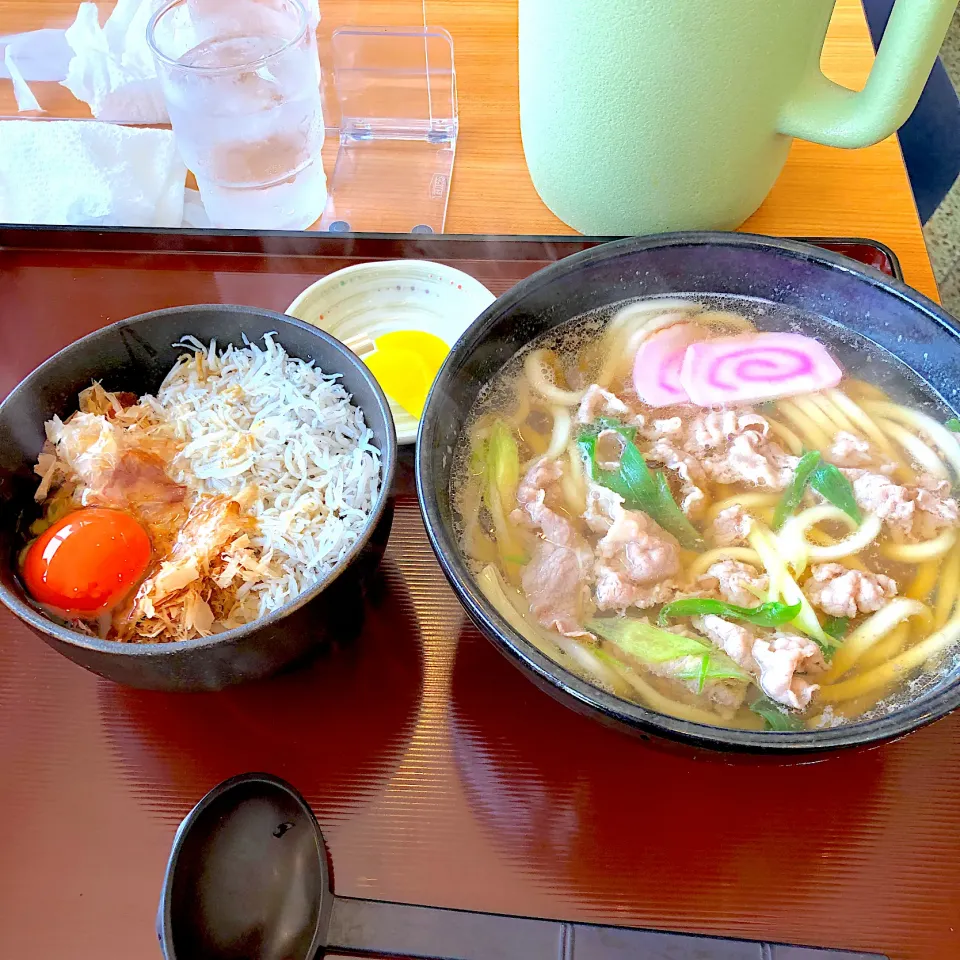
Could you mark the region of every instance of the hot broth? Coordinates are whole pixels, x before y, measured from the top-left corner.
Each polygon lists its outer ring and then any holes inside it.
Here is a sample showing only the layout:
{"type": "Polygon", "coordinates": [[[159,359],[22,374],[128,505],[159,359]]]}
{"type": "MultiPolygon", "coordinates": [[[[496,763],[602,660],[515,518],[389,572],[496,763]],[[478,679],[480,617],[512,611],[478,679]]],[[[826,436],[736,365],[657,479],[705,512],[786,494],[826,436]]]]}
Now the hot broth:
{"type": "Polygon", "coordinates": [[[664,713],[711,725],[780,730],[838,724],[881,712],[937,683],[960,635],[960,511],[951,491],[960,474],[960,442],[950,428],[950,413],[916,376],[885,351],[824,319],[747,298],[694,298],[638,300],[564,323],[513,358],[487,386],[461,439],[451,486],[461,545],[487,598],[519,633],[561,665],[617,695],[664,713]]]}

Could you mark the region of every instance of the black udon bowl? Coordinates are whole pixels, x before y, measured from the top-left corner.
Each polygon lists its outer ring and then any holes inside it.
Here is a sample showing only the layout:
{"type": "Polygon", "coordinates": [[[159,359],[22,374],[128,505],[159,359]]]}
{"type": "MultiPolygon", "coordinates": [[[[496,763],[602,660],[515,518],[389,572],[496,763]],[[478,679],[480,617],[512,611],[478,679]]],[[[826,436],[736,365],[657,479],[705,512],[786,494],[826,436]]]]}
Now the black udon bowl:
{"type": "Polygon", "coordinates": [[[553,327],[574,317],[631,298],[669,294],[726,294],[758,298],[826,317],[871,340],[910,366],[954,410],[960,405],[960,332],[955,321],[915,290],[839,255],[793,241],[744,234],[685,233],[622,240],[581,252],[542,270],[512,288],[481,315],[452,349],[431,391],[421,423],[417,457],[418,493],[430,541],[447,577],[471,618],[488,638],[533,681],[567,705],[615,726],[717,749],[762,752],[800,752],[852,746],[894,738],[945,715],[960,704],[960,676],[954,670],[924,696],[883,718],[816,731],[773,733],[709,727],[666,716],[608,694],[551,661],[515,632],[482,595],[462,558],[454,531],[449,487],[454,448],[481,389],[520,348],[553,327]]]}
{"type": "Polygon", "coordinates": [[[101,676],[135,687],[168,690],[214,690],[237,682],[264,677],[301,658],[330,638],[324,626],[328,619],[342,623],[343,604],[356,603],[356,576],[380,558],[392,515],[387,508],[397,455],[394,425],[387,400],[372,374],[358,357],[330,335],[300,320],[258,308],[224,305],[201,305],[164,309],[117,322],[87,336],[55,354],[20,383],[0,406],[0,601],[55,650],[101,676]],[[215,338],[219,346],[240,345],[245,334],[254,343],[271,331],[291,356],[314,361],[324,372],[341,374],[341,381],[363,412],[382,453],[382,487],[363,534],[341,563],[328,575],[272,614],[245,626],[197,640],[158,644],[128,644],[91,638],[53,622],[29,602],[15,571],[16,553],[23,542],[22,530],[38,514],[32,496],[38,481],[31,471],[44,440],[44,422],[55,415],[65,416],[77,409],[77,393],[97,378],[108,389],[142,394],[155,391],[184,349],[173,344],[186,333],[206,343],[215,338]]]}

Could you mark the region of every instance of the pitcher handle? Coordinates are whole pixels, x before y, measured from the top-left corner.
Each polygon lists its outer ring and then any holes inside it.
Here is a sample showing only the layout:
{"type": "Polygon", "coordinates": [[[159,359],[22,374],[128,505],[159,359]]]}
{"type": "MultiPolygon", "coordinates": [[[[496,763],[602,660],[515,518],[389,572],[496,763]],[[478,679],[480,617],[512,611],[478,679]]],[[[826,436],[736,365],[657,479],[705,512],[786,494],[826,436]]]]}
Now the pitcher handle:
{"type": "Polygon", "coordinates": [[[945,36],[958,0],[896,0],[865,87],[861,92],[855,92],[826,78],[817,66],[785,108],[778,125],[779,133],[834,147],[859,148],[876,143],[895,132],[910,115],[917,103],[945,36]]]}

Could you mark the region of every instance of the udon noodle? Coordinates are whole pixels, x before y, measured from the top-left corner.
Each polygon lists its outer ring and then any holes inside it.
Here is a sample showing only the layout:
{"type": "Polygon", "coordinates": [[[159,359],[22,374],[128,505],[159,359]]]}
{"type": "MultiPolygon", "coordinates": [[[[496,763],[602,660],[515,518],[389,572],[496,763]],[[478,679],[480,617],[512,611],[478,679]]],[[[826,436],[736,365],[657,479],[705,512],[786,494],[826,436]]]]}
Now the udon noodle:
{"type": "Polygon", "coordinates": [[[883,713],[934,685],[954,655],[960,635],[960,510],[950,491],[960,476],[960,444],[937,400],[871,345],[851,344],[824,320],[789,315],[747,302],[654,299],[625,304],[612,315],[582,317],[554,330],[509,362],[486,388],[461,440],[452,485],[462,548],[486,597],[513,628],[547,656],[600,687],[659,712],[704,724],[779,731],[833,725],[883,713]],[[795,352],[784,334],[758,334],[755,318],[763,329],[817,330],[832,354],[807,335],[795,352]],[[841,376],[833,352],[883,375],[841,376]],[[709,402],[732,383],[754,399],[709,402]]]}

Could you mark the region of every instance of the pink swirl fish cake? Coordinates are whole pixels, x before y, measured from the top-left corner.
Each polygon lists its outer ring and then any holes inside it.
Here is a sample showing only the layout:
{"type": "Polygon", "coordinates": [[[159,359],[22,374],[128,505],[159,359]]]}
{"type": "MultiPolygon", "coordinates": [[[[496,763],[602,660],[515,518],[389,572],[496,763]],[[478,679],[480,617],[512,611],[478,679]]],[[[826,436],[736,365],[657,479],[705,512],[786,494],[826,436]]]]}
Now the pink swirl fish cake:
{"type": "Polygon", "coordinates": [[[758,333],[707,340],[691,344],[686,350],[680,372],[680,382],[693,403],[704,407],[755,402],[819,391],[836,386],[842,378],[842,371],[819,342],[803,335],[790,333],[758,333]]]}

